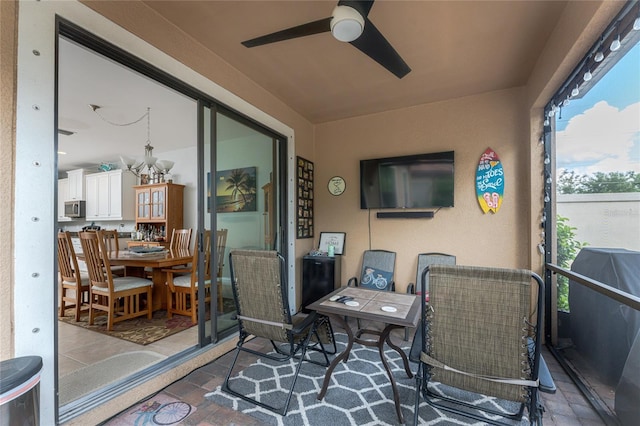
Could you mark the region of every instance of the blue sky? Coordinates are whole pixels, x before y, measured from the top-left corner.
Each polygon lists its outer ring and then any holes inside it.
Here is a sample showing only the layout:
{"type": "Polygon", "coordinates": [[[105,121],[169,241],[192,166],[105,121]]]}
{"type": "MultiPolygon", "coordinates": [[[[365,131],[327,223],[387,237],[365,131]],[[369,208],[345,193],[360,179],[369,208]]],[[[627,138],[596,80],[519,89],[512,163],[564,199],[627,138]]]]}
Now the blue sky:
{"type": "Polygon", "coordinates": [[[595,172],[630,171],[640,173],[640,42],[633,47],[583,98],[571,100],[568,106],[562,108],[561,114],[556,114],[556,152],[557,168],[573,170],[580,174],[590,174],[595,172]]]}

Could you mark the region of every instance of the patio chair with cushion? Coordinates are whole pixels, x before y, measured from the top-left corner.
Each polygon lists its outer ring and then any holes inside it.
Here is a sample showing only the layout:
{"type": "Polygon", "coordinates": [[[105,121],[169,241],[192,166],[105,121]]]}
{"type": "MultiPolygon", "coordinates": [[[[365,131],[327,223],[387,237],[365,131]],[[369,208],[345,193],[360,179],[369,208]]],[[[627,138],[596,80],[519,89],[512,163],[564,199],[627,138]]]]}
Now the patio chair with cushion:
{"type": "MultiPolygon", "coordinates": [[[[354,276],[348,280],[347,286],[358,286],[374,290],[385,291],[395,291],[395,284],[394,280],[396,253],[385,250],[365,250],[363,254],[361,269],[360,278],[354,276]]],[[[379,334],[379,330],[365,330],[361,329],[360,319],[357,319],[358,333],[358,337],[362,334],[379,334]]]]}
{"type": "Polygon", "coordinates": [[[541,341],[544,284],[538,275],[526,270],[519,270],[434,264],[426,268],[421,277],[423,283],[429,278],[429,303],[421,297],[423,326],[415,334],[421,334],[421,346],[412,349],[419,352],[416,386],[414,419],[417,425],[421,395],[433,407],[465,416],[488,424],[503,424],[496,420],[496,415],[520,421],[527,406],[530,424],[540,424],[543,410],[538,394],[540,385],[541,341]],[[499,410],[493,404],[473,405],[473,399],[486,399],[482,394],[511,402],[511,410],[499,410]],[[431,380],[457,389],[439,387],[437,392],[431,384],[431,380]],[[537,303],[532,303],[532,283],[536,284],[537,303]],[[469,398],[461,398],[462,393],[469,398]]]}
{"type": "MultiPolygon", "coordinates": [[[[428,274],[425,278],[425,283],[421,284],[421,277],[422,273],[426,267],[435,264],[439,264],[456,265],[456,257],[452,255],[441,253],[423,253],[418,254],[416,278],[415,283],[409,283],[407,287],[407,293],[411,294],[422,295],[424,294],[425,299],[428,303],[429,292],[429,287],[428,274]]],[[[409,337],[409,329],[405,327],[405,336],[403,340],[408,341],[409,337]]],[[[411,361],[418,362],[413,360],[411,361]]]]}
{"type": "Polygon", "coordinates": [[[396,253],[385,250],[366,250],[363,254],[362,267],[359,281],[355,276],[349,279],[347,285],[350,286],[359,286],[371,289],[385,291],[395,291],[395,286],[394,277],[396,253]]]}
{"type": "MultiPolygon", "coordinates": [[[[229,256],[230,272],[239,328],[239,337],[234,358],[222,387],[225,392],[282,415],[286,414],[303,360],[325,367],[330,364],[324,345],[325,339],[318,329],[330,326],[328,319],[313,312],[308,315],[299,314],[291,315],[288,300],[287,271],[283,257],[274,251],[233,250],[229,256]],[[232,377],[240,352],[245,352],[271,360],[285,362],[293,358],[297,361],[293,378],[285,381],[291,385],[288,390],[278,386],[276,389],[264,389],[264,382],[247,387],[247,380],[236,376],[232,377]],[[245,346],[250,335],[270,340],[277,352],[266,354],[245,346]],[[285,400],[282,406],[267,402],[281,398],[285,400]],[[310,352],[323,354],[320,360],[312,359],[318,357],[310,352]],[[245,392],[238,390],[243,384],[245,392]],[[231,389],[232,384],[236,385],[237,389],[231,389]]],[[[278,377],[274,377],[274,384],[279,383],[278,377]]]]}

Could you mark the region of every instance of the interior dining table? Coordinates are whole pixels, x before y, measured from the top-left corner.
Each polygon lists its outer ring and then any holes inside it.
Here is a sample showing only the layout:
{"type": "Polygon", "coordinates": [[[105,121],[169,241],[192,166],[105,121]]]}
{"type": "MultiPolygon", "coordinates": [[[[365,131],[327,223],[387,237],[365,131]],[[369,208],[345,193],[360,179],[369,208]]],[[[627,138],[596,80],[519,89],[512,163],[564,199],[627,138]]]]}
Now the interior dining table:
{"type": "Polygon", "coordinates": [[[145,277],[147,272],[144,269],[151,269],[151,275],[153,283],[152,310],[166,309],[167,298],[166,273],[163,269],[186,265],[193,260],[193,254],[188,251],[173,252],[169,250],[159,253],[146,253],[142,255],[134,253],[128,250],[121,250],[109,252],[109,261],[112,266],[124,265],[126,276],[132,276],[145,277]]]}

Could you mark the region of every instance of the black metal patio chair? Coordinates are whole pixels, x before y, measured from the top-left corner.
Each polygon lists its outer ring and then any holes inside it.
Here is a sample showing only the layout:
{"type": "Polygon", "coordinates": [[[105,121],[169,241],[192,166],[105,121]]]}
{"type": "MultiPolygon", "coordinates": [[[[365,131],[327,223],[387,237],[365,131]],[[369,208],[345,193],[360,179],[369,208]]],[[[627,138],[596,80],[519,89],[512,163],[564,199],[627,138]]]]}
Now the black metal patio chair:
{"type": "MultiPolygon", "coordinates": [[[[362,257],[361,272],[359,277],[352,277],[347,281],[347,286],[358,286],[379,291],[395,291],[395,269],[396,253],[391,251],[375,249],[377,250],[365,250],[362,257]]],[[[357,319],[358,332],[358,336],[365,334],[380,334],[380,330],[369,328],[366,329],[362,328],[360,319],[357,319]]],[[[369,323],[366,327],[372,327],[369,323]]]]}
{"type": "MultiPolygon", "coordinates": [[[[421,395],[431,406],[491,424],[505,424],[493,418],[500,416],[515,420],[521,419],[526,406],[531,424],[541,424],[543,408],[539,398],[541,365],[546,369],[540,354],[544,295],[544,282],[532,271],[435,264],[426,268],[421,277],[423,283],[429,278],[429,303],[421,297],[423,326],[419,327],[415,335],[421,334],[416,382],[414,421],[418,422],[421,395]],[[478,406],[460,398],[452,392],[435,392],[428,384],[433,381],[475,394],[491,396],[516,403],[518,410],[511,412],[478,406]],[[537,303],[532,303],[531,284],[536,283],[537,303]]],[[[543,390],[555,391],[552,381],[544,386],[543,390]]],[[[546,379],[552,380],[545,370],[546,379]]]]}
{"type": "MultiPolygon", "coordinates": [[[[428,278],[428,274],[425,278],[425,282],[421,283],[421,275],[425,268],[434,264],[439,264],[456,265],[456,256],[442,253],[422,253],[418,254],[417,264],[416,279],[414,283],[409,283],[407,287],[407,293],[411,294],[422,295],[428,300],[428,293],[429,289],[428,278]]],[[[409,329],[405,327],[405,335],[404,340],[408,342],[409,336],[409,329]]]]}
{"type": "MultiPolygon", "coordinates": [[[[285,262],[283,257],[274,251],[233,250],[229,256],[231,281],[239,325],[239,340],[237,344],[235,356],[222,387],[225,392],[282,415],[286,415],[303,360],[325,367],[329,365],[325,342],[333,343],[333,354],[337,349],[328,317],[320,316],[313,312],[307,315],[299,314],[292,315],[289,309],[285,262]],[[256,388],[244,393],[231,387],[237,377],[231,378],[240,352],[245,352],[276,361],[286,362],[293,358],[297,360],[295,372],[288,390],[281,388],[276,389],[286,394],[284,403],[281,407],[264,401],[273,399],[274,389],[260,389],[256,388]],[[244,346],[250,336],[262,337],[271,341],[276,352],[275,354],[266,354],[244,346]],[[320,361],[311,358],[311,352],[323,354],[320,361]]],[[[276,384],[280,381],[274,380],[276,384]]]]}

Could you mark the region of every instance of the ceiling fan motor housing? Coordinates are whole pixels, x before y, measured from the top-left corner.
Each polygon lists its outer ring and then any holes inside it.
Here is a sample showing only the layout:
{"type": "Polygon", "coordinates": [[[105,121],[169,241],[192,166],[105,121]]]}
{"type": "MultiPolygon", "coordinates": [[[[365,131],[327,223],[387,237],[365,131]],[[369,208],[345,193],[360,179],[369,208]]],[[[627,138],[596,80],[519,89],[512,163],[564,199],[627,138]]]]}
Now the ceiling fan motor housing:
{"type": "Polygon", "coordinates": [[[368,18],[369,13],[375,0],[339,0],[331,16],[271,33],[241,42],[245,47],[255,47],[277,42],[324,33],[331,31],[333,37],[339,41],[349,43],[400,79],[409,73],[411,69],[384,36],[368,18]]]}
{"type": "Polygon", "coordinates": [[[337,40],[344,42],[351,42],[357,39],[362,33],[364,29],[364,19],[360,13],[351,7],[343,5],[339,5],[334,8],[330,25],[332,34],[337,40]]]}

